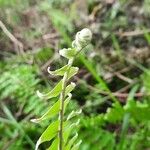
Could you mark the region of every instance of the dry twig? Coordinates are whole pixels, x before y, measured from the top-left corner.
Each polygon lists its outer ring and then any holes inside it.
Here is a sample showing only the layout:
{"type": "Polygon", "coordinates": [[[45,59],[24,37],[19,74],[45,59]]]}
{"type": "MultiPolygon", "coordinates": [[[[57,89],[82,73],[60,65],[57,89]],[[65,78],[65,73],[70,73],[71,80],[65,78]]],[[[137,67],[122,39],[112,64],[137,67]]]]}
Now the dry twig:
{"type": "Polygon", "coordinates": [[[16,48],[17,49],[15,49],[18,54],[24,54],[23,45],[19,40],[15,38],[15,36],[11,33],[9,31],[1,20],[0,21],[0,27],[6,35],[14,44],[16,48]]]}
{"type": "Polygon", "coordinates": [[[126,32],[123,32],[119,33],[121,32],[115,33],[121,37],[127,37],[131,36],[129,37],[133,36],[137,36],[142,35],[146,33],[150,33],[150,29],[146,30],[138,30],[126,32]]]}

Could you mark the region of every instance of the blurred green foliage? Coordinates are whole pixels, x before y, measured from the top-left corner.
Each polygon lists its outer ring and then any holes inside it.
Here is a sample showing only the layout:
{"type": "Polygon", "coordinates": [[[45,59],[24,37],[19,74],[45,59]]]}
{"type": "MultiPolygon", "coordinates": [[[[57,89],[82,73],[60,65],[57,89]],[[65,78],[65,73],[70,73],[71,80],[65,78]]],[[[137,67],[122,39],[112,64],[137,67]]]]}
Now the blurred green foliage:
{"type": "MultiPolygon", "coordinates": [[[[55,84],[58,79],[47,75],[44,71],[48,65],[50,60],[54,60],[51,63],[52,68],[58,68],[63,66],[65,60],[60,61],[57,55],[58,49],[62,47],[68,47],[71,43],[74,33],[83,27],[87,26],[91,28],[94,34],[92,46],[88,47],[86,52],[79,56],[75,63],[79,67],[81,71],[74,80],[78,83],[74,92],[72,100],[68,110],[82,108],[83,112],[80,117],[81,120],[78,133],[81,140],[82,138],[81,150],[138,150],[148,150],[150,146],[150,87],[149,50],[150,36],[148,27],[149,25],[149,0],[139,1],[127,1],[123,0],[111,1],[105,1],[89,0],[82,4],[77,4],[76,1],[68,0],[0,0],[0,15],[1,19],[9,30],[19,39],[23,42],[25,50],[25,58],[16,55],[14,50],[15,48],[6,35],[0,29],[0,69],[0,140],[0,150],[18,150],[33,149],[38,138],[41,134],[48,123],[42,124],[42,128],[30,122],[30,119],[44,114],[46,107],[49,103],[55,103],[55,98],[51,101],[43,101],[38,98],[35,91],[38,89],[49,91],[49,86],[55,84]],[[119,91],[129,86],[125,91],[126,97],[113,96],[119,91]],[[122,73],[126,78],[120,79],[117,74],[119,70],[128,69],[130,70],[122,73]],[[126,31],[135,31],[133,34],[122,35],[126,31]],[[49,32],[53,36],[44,40],[44,35],[49,36],[49,32]],[[87,14],[83,13],[85,6],[87,9],[87,14]],[[111,72],[108,68],[115,69],[111,72]],[[137,97],[134,95],[143,93],[137,97]],[[140,35],[137,31],[141,31],[140,35]]],[[[41,149],[45,149],[46,143],[41,145],[41,149]]]]}

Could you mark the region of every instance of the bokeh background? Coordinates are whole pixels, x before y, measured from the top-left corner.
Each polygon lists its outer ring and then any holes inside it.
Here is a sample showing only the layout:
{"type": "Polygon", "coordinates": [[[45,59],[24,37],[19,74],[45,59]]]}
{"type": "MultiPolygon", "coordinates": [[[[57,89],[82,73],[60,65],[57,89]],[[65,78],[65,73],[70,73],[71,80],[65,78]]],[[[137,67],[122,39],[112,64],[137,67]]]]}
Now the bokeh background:
{"type": "MultiPolygon", "coordinates": [[[[44,121],[41,125],[30,122],[30,119],[41,116],[56,99],[47,101],[39,99],[36,94],[36,90],[45,91],[49,91],[57,82],[59,78],[51,76],[46,71],[49,65],[52,69],[56,69],[66,64],[66,60],[58,55],[59,48],[70,47],[71,43],[75,36],[76,32],[86,27],[90,28],[93,34],[92,42],[82,53],[77,59],[74,64],[80,68],[79,73],[72,79],[77,85],[73,93],[73,98],[69,106],[67,111],[82,109],[82,113],[79,117],[81,121],[78,127],[79,139],[83,139],[79,150],[150,150],[150,0],[53,0],[0,0],[0,150],[33,150],[36,142],[49,123],[44,121]]],[[[46,144],[42,144],[39,149],[46,150],[46,144]]]]}

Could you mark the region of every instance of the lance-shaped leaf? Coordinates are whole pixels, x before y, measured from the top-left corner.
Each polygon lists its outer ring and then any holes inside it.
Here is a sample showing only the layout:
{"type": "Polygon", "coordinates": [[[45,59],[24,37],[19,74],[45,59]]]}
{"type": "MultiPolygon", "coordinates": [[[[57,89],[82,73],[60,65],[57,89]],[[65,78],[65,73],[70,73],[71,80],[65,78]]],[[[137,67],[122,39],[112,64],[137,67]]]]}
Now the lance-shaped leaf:
{"type": "MultiPolygon", "coordinates": [[[[32,119],[31,121],[37,123],[43,122],[42,121],[50,118],[59,113],[60,105],[60,100],[58,100],[53,106],[49,108],[47,112],[40,118],[36,119],[32,119]]],[[[64,103],[64,109],[65,109],[70,100],[72,96],[71,94],[68,94],[69,97],[67,98],[66,99],[64,103]]]]}
{"type": "Polygon", "coordinates": [[[47,94],[43,94],[38,91],[37,90],[37,94],[40,98],[44,98],[49,99],[55,97],[56,97],[61,93],[62,89],[62,80],[60,80],[58,84],[48,93],[47,94]]]}
{"type": "Polygon", "coordinates": [[[77,74],[77,73],[79,69],[78,67],[71,67],[69,71],[68,78],[69,79],[76,74],[77,74]]]}
{"type": "MultiPolygon", "coordinates": [[[[77,121],[77,122],[70,125],[67,125],[64,130],[63,135],[63,140],[64,138],[63,143],[63,148],[64,146],[67,142],[67,141],[72,129],[76,126],[78,125],[80,120],[77,121]]],[[[58,146],[58,142],[59,140],[57,136],[56,140],[55,138],[51,145],[47,150],[57,150],[58,146]]]]}
{"type": "Polygon", "coordinates": [[[58,148],[58,144],[59,140],[58,137],[52,142],[51,146],[46,150],[57,150],[58,148]]]}
{"type": "MultiPolygon", "coordinates": [[[[48,72],[49,73],[52,75],[64,76],[64,75],[67,71],[69,66],[67,65],[63,67],[54,71],[51,71],[49,66],[47,70],[48,72]]],[[[79,69],[78,67],[70,67],[69,71],[68,78],[69,79],[77,73],[79,69]]]]}
{"type": "Polygon", "coordinates": [[[81,114],[82,110],[81,109],[78,111],[74,111],[74,110],[68,115],[67,120],[69,120],[75,116],[81,114]]]}
{"type": "Polygon", "coordinates": [[[61,68],[54,71],[51,71],[49,66],[47,69],[48,73],[52,75],[56,75],[63,76],[66,71],[67,71],[68,67],[68,65],[66,65],[61,68]]]}
{"type": "Polygon", "coordinates": [[[67,48],[69,49],[63,48],[65,49],[59,50],[59,54],[64,57],[69,59],[74,57],[77,53],[76,49],[72,48],[67,48]]]}
{"type": "Polygon", "coordinates": [[[70,149],[72,150],[78,150],[80,145],[82,142],[82,140],[81,140],[70,149]]]}
{"type": "MultiPolygon", "coordinates": [[[[52,140],[57,134],[58,132],[58,128],[60,121],[58,120],[50,124],[47,128],[43,133],[39,139],[36,144],[36,146],[35,150],[38,150],[39,145],[43,143],[44,142],[52,140]]],[[[64,122],[63,125],[63,127],[66,127],[68,123],[66,122],[64,122]]]]}
{"type": "Polygon", "coordinates": [[[70,138],[70,140],[66,146],[65,145],[65,150],[70,150],[72,146],[75,142],[78,136],[77,132],[74,137],[73,136],[71,140],[70,138]]]}
{"type": "Polygon", "coordinates": [[[70,135],[71,131],[77,126],[79,125],[80,119],[78,119],[78,121],[72,124],[67,127],[66,126],[66,130],[64,130],[64,144],[66,144],[70,135]]]}
{"type": "Polygon", "coordinates": [[[59,122],[61,121],[56,121],[54,122],[47,127],[47,128],[43,133],[39,139],[36,144],[36,146],[35,150],[38,150],[39,145],[44,142],[49,141],[55,137],[58,131],[59,122]]]}
{"type": "Polygon", "coordinates": [[[65,96],[69,94],[75,87],[76,86],[75,83],[71,82],[71,84],[70,84],[66,87],[65,96]]]}
{"type": "MultiPolygon", "coordinates": [[[[43,94],[38,91],[37,90],[37,94],[40,98],[44,98],[49,99],[55,97],[56,97],[61,93],[62,89],[62,79],[49,93],[45,94],[43,94]]],[[[71,82],[71,84],[66,87],[66,95],[67,95],[74,89],[75,85],[75,83],[71,82]]]]}

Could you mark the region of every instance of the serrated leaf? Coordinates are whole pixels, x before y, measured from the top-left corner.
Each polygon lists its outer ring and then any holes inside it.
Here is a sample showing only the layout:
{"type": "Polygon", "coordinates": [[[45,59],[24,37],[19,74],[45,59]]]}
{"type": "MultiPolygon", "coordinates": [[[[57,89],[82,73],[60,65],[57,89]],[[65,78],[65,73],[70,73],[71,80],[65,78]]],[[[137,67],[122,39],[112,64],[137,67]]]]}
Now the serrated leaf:
{"type": "Polygon", "coordinates": [[[115,123],[117,121],[123,120],[122,119],[122,118],[124,114],[124,110],[122,106],[121,106],[119,102],[115,102],[115,104],[114,102],[112,106],[114,106],[112,108],[108,108],[107,111],[108,112],[104,115],[104,119],[110,122],[115,123]]]}
{"type": "Polygon", "coordinates": [[[133,101],[135,100],[131,100],[129,101],[128,101],[126,105],[124,107],[125,112],[126,112],[130,113],[132,118],[133,118],[137,121],[146,121],[150,120],[150,115],[147,114],[150,114],[150,108],[149,110],[150,106],[146,103],[144,103],[133,101]]]}
{"type": "MultiPolygon", "coordinates": [[[[60,105],[60,100],[58,100],[53,106],[49,108],[47,112],[40,118],[36,119],[32,119],[31,121],[37,123],[43,122],[42,121],[50,118],[59,113],[60,105]]],[[[71,95],[65,100],[64,105],[64,111],[71,98],[71,95]]]]}
{"type": "Polygon", "coordinates": [[[56,97],[61,93],[62,89],[62,80],[60,80],[58,84],[48,93],[47,94],[43,94],[38,91],[37,90],[37,94],[40,98],[44,98],[49,99],[55,97],[56,97]]]}
{"type": "Polygon", "coordinates": [[[72,48],[67,48],[69,49],[63,48],[65,49],[59,50],[59,54],[64,57],[69,59],[74,57],[75,56],[77,52],[76,49],[72,48]]]}

